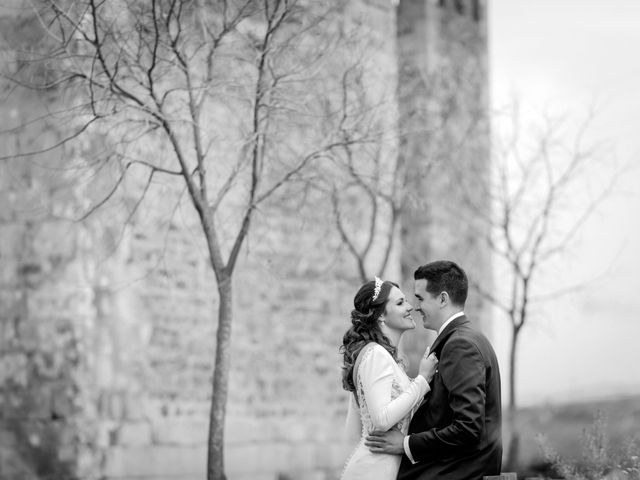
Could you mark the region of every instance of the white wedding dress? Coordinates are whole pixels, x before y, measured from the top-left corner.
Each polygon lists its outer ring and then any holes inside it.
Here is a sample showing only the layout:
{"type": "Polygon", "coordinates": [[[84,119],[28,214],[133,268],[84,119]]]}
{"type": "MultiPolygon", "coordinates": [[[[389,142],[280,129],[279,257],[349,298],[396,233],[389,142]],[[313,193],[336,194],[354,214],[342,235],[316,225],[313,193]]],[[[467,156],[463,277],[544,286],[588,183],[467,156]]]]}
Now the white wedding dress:
{"type": "Polygon", "coordinates": [[[359,438],[358,444],[346,463],[340,480],[395,480],[401,460],[401,455],[373,453],[364,444],[365,435],[374,431],[387,431],[395,426],[406,435],[411,417],[429,390],[429,386],[425,378],[419,374],[414,381],[408,377],[404,370],[382,346],[376,343],[370,343],[362,349],[360,362],[356,377],[356,389],[360,405],[356,403],[354,395],[350,395],[346,424],[346,433],[349,438],[359,438]]]}

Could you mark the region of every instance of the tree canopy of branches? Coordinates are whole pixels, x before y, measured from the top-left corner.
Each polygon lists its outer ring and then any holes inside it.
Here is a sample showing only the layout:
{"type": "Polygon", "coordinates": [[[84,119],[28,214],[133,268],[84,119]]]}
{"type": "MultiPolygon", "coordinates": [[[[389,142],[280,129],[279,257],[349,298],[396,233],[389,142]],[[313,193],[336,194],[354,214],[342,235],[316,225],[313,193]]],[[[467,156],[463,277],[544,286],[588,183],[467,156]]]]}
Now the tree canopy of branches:
{"type": "MultiPolygon", "coordinates": [[[[369,130],[360,134],[369,136],[373,132],[381,136],[378,141],[365,145],[348,142],[353,133],[343,122],[340,130],[344,143],[334,154],[335,162],[341,174],[338,181],[334,180],[326,187],[327,193],[331,200],[334,224],[342,243],[355,261],[360,280],[364,283],[375,275],[383,275],[388,265],[393,247],[400,214],[403,190],[401,186],[401,171],[396,162],[388,160],[398,157],[393,147],[397,142],[394,129],[384,125],[385,120],[369,114],[366,122],[358,122],[359,128],[364,124],[369,125],[369,130]]],[[[378,104],[384,100],[372,100],[366,97],[367,90],[362,79],[363,68],[355,69],[349,72],[353,78],[352,82],[361,87],[354,91],[350,87],[349,77],[344,77],[341,97],[343,116],[343,120],[347,120],[347,104],[357,111],[366,112],[371,104],[378,104]]]]}
{"type": "Polygon", "coordinates": [[[106,136],[108,145],[103,156],[88,163],[94,166],[108,164],[116,174],[111,188],[84,213],[84,218],[109,201],[133,171],[144,177],[132,216],[155,177],[166,175],[182,182],[199,220],[216,281],[218,301],[216,344],[212,391],[207,472],[209,479],[224,479],[223,447],[225,412],[230,364],[229,350],[233,312],[233,273],[256,211],[288,184],[297,180],[308,167],[316,165],[355,144],[368,142],[371,131],[354,129],[348,118],[355,112],[346,105],[327,108],[327,99],[354,88],[351,77],[334,72],[346,66],[345,46],[337,28],[342,2],[307,2],[292,0],[249,0],[206,2],[199,0],[42,0],[32,7],[44,34],[37,44],[24,51],[9,79],[23,88],[55,93],[63,107],[55,113],[55,120],[66,128],[63,139],[36,152],[21,152],[17,155],[45,154],[72,141],[93,135],[106,136]],[[333,55],[341,47],[342,55],[333,55]]]}

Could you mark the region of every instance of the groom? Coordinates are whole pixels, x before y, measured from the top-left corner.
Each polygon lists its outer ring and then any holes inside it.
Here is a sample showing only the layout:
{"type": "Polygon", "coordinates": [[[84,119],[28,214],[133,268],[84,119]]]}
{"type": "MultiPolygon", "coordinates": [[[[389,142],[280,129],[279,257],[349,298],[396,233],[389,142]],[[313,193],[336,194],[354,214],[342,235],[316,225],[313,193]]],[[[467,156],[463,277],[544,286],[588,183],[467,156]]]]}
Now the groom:
{"type": "Polygon", "coordinates": [[[430,350],[439,360],[439,365],[431,384],[431,391],[412,417],[407,437],[397,430],[368,436],[366,442],[372,452],[403,454],[397,480],[433,480],[440,479],[463,480],[480,480],[487,475],[500,475],[502,455],[501,426],[501,397],[500,374],[494,350],[485,336],[472,328],[463,311],[467,295],[468,285],[466,274],[458,265],[449,261],[437,261],[419,267],[414,274],[415,284],[416,310],[421,313],[424,327],[439,332],[430,350]]]}

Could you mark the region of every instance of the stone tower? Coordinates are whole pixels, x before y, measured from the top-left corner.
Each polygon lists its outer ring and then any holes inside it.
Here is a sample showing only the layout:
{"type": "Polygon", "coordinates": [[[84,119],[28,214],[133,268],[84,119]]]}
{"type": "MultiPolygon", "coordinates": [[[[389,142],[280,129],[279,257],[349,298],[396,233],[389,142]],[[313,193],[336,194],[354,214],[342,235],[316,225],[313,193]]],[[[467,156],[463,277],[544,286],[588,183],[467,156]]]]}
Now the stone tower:
{"type": "MultiPolygon", "coordinates": [[[[400,142],[399,161],[406,174],[405,187],[409,193],[403,213],[401,233],[401,257],[402,279],[411,280],[415,266],[438,259],[452,259],[466,270],[471,282],[491,283],[490,254],[482,240],[489,226],[473,212],[489,212],[488,196],[483,195],[482,180],[489,176],[489,146],[487,44],[487,20],[486,3],[481,0],[401,0],[397,10],[399,131],[400,142]]],[[[488,310],[471,289],[466,310],[468,315],[486,331],[489,327],[488,310]]],[[[418,355],[431,334],[406,336],[407,347],[418,355]]]]}

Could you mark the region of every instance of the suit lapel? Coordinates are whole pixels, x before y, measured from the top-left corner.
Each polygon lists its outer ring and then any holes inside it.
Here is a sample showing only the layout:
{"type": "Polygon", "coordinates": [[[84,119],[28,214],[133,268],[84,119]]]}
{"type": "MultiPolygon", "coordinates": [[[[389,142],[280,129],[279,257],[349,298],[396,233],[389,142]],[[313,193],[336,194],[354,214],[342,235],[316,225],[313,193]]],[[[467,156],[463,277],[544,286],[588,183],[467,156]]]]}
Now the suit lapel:
{"type": "MultiPolygon", "coordinates": [[[[449,324],[445,328],[441,334],[435,339],[430,349],[430,353],[435,353],[437,358],[440,359],[440,354],[444,344],[447,338],[458,328],[462,325],[468,324],[469,322],[464,315],[455,319],[449,324]]],[[[426,403],[426,400],[429,393],[427,393],[420,404],[419,409],[426,403]]]]}
{"type": "Polygon", "coordinates": [[[435,353],[437,358],[440,359],[440,353],[442,349],[445,342],[454,331],[462,325],[470,323],[469,322],[464,315],[455,319],[445,327],[441,334],[439,334],[431,346],[430,353],[435,353]]]}
{"type": "MultiPolygon", "coordinates": [[[[437,336],[432,345],[430,349],[430,353],[435,353],[437,358],[440,359],[440,354],[445,342],[455,330],[461,326],[469,323],[469,322],[464,315],[455,319],[449,324],[445,328],[441,334],[437,336]]],[[[422,408],[427,402],[427,397],[430,395],[427,393],[418,408],[418,410],[422,408]]],[[[417,418],[417,414],[416,416],[413,418],[417,418]]]]}

